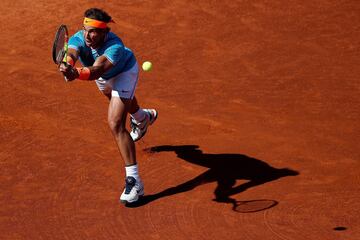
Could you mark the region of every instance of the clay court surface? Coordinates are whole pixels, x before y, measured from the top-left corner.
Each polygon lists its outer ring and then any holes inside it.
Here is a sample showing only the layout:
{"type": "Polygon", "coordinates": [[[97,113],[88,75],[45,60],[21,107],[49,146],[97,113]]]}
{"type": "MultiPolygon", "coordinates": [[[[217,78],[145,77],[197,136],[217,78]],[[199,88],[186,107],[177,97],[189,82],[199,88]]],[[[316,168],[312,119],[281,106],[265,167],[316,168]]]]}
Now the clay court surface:
{"type": "Polygon", "coordinates": [[[360,70],[360,1],[309,1],[239,1],[193,1],[185,0],[163,1],[56,1],[2,0],[0,4],[1,12],[0,101],[0,239],[130,239],[267,239],[360,239],[360,188],[359,150],[360,70]],[[106,9],[117,23],[111,27],[135,53],[139,62],[150,60],[154,65],[153,71],[141,73],[136,95],[143,107],[155,107],[159,112],[159,117],[144,139],[136,143],[138,160],[147,195],[138,205],[126,207],[118,202],[124,183],[124,166],[107,124],[107,99],[100,94],[93,82],[64,82],[51,58],[52,43],[56,29],[61,24],[66,24],[72,34],[82,27],[83,12],[90,7],[98,7],[106,9]]]}

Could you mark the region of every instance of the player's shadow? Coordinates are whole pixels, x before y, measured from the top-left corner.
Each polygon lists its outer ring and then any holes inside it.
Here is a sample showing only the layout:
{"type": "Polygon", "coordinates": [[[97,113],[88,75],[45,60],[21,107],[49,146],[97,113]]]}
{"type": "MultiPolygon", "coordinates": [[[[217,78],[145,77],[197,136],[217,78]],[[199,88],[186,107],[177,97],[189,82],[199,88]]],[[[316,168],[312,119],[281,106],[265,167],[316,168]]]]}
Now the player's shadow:
{"type": "MultiPolygon", "coordinates": [[[[298,172],[287,168],[275,168],[271,166],[263,161],[240,154],[213,154],[203,153],[197,145],[184,145],[178,146],[165,145],[148,148],[147,151],[154,153],[163,152],[175,152],[178,157],[190,163],[202,166],[208,168],[208,170],[196,177],[177,186],[166,189],[158,193],[151,195],[145,195],[140,201],[128,207],[135,207],[140,206],[161,198],[177,194],[191,190],[200,185],[213,182],[217,182],[217,186],[214,192],[215,197],[214,201],[234,204],[234,208],[240,202],[230,197],[251,188],[284,177],[298,175],[298,172]],[[236,180],[248,180],[248,181],[235,187],[236,180]]],[[[269,200],[274,202],[272,206],[276,205],[277,201],[269,200]]]]}

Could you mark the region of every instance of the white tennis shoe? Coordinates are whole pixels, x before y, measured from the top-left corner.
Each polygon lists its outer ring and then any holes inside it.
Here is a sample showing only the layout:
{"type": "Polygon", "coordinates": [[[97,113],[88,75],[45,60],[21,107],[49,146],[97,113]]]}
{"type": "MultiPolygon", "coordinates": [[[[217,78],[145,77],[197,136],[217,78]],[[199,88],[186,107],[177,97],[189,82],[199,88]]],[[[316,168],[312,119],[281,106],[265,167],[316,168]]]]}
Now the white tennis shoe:
{"type": "Polygon", "coordinates": [[[130,120],[131,130],[130,135],[135,143],[137,141],[139,140],[146,134],[148,127],[154,123],[157,118],[158,114],[156,110],[154,109],[142,109],[146,112],[144,120],[140,122],[135,121],[135,119],[130,116],[130,120]]]}
{"type": "Polygon", "coordinates": [[[120,197],[120,202],[123,203],[133,203],[139,200],[139,196],[140,197],[144,195],[144,187],[142,183],[141,182],[137,182],[135,178],[130,176],[125,178],[125,185],[124,190],[120,197]]]}

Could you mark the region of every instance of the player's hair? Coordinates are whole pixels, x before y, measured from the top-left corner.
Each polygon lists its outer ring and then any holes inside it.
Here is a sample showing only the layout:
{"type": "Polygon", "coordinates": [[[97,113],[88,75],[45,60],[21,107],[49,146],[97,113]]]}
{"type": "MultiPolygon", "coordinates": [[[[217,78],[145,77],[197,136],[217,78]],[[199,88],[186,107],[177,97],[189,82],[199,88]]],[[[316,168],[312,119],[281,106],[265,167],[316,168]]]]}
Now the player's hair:
{"type": "Polygon", "coordinates": [[[85,11],[84,16],[88,18],[94,19],[105,22],[107,23],[111,21],[112,18],[111,17],[108,13],[101,9],[95,8],[90,8],[85,11]]]}

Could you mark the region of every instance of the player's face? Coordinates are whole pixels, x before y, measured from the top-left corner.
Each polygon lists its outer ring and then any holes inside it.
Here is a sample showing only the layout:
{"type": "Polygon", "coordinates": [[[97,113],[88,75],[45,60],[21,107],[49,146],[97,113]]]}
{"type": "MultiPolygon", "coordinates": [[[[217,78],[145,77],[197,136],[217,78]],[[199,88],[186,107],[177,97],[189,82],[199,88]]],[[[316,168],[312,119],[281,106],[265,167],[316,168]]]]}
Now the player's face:
{"type": "Polygon", "coordinates": [[[95,49],[96,48],[100,47],[104,41],[106,33],[107,33],[107,29],[102,29],[89,26],[83,26],[85,43],[86,43],[87,46],[95,49]]]}

